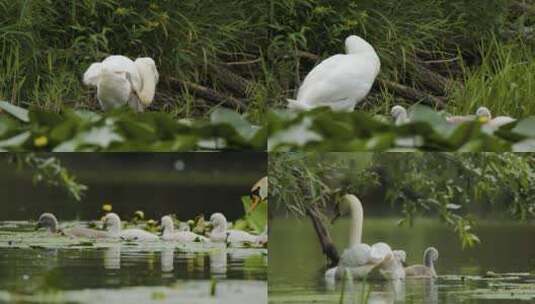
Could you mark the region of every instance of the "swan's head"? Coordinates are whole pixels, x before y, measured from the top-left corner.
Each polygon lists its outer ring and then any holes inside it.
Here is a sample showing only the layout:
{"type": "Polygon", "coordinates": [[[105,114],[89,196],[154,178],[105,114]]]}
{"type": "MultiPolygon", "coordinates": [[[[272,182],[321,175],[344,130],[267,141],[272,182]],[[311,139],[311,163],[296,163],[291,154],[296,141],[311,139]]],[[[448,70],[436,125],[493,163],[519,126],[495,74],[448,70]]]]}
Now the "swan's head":
{"type": "Polygon", "coordinates": [[[336,200],[335,211],[335,216],[332,221],[333,224],[339,217],[345,216],[351,213],[352,209],[356,207],[362,209],[362,204],[358,198],[355,195],[351,194],[346,194],[336,200]]]}
{"type": "Polygon", "coordinates": [[[403,250],[394,250],[392,251],[393,255],[394,259],[395,259],[401,263],[405,263],[406,261],[406,252],[403,250]]]}
{"type": "Polygon", "coordinates": [[[140,210],[137,210],[134,214],[133,220],[134,219],[136,221],[140,221],[144,219],[145,217],[144,212],[140,210]]]}
{"type": "Polygon", "coordinates": [[[172,233],[174,230],[174,223],[172,218],[170,217],[172,216],[163,216],[161,219],[161,224],[160,222],[161,227],[161,231],[164,235],[167,231],[167,233],[172,233]]]}
{"type": "Polygon", "coordinates": [[[347,37],[345,41],[345,46],[346,54],[354,54],[369,53],[376,54],[375,49],[367,41],[360,37],[355,35],[350,35],[352,36],[347,37]]]}
{"type": "Polygon", "coordinates": [[[43,228],[45,228],[49,231],[52,232],[56,232],[58,228],[58,221],[56,217],[53,214],[49,213],[43,213],[39,218],[38,222],[36,226],[36,230],[43,228]]]}
{"type": "Polygon", "coordinates": [[[103,223],[103,227],[105,231],[106,230],[112,232],[117,232],[117,234],[120,230],[121,221],[118,215],[114,213],[109,213],[102,219],[103,223]]]}
{"type": "Polygon", "coordinates": [[[480,122],[486,123],[492,119],[492,116],[490,110],[486,107],[479,107],[476,112],[476,116],[480,122]]]}
{"type": "Polygon", "coordinates": [[[428,247],[424,252],[424,256],[425,264],[427,265],[429,264],[437,261],[439,257],[439,253],[437,249],[433,247],[428,247]]]}
{"type": "Polygon", "coordinates": [[[224,228],[226,230],[227,225],[227,221],[225,217],[222,213],[214,213],[210,218],[210,222],[214,228],[215,229],[219,228],[220,229],[224,228]]]}
{"type": "Polygon", "coordinates": [[[137,92],[139,98],[143,105],[147,106],[151,104],[154,98],[157,84],[159,79],[159,74],[157,70],[155,62],[152,58],[146,57],[142,58],[138,58],[134,62],[143,82],[143,86],[139,92],[137,92]]]}
{"type": "Polygon", "coordinates": [[[252,202],[249,212],[249,213],[255,210],[259,203],[266,201],[268,197],[268,180],[267,176],[259,180],[252,188],[250,193],[250,197],[252,202]]]}
{"type": "Polygon", "coordinates": [[[397,105],[391,108],[391,116],[396,120],[404,118],[407,118],[408,116],[407,110],[403,107],[403,106],[397,105]]]}

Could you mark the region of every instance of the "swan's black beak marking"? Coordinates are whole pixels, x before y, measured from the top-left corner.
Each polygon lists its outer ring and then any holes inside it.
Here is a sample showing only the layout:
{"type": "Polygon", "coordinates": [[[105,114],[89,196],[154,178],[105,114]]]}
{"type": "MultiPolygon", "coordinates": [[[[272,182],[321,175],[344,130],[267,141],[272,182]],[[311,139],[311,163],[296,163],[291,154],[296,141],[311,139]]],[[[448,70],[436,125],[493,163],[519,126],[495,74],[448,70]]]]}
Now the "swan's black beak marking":
{"type": "Polygon", "coordinates": [[[250,192],[249,196],[252,202],[250,209],[249,208],[248,213],[250,213],[254,211],[258,205],[262,200],[260,196],[260,187],[256,187],[253,191],[250,192]]]}
{"type": "Polygon", "coordinates": [[[42,228],[42,224],[39,222],[38,222],[35,227],[35,231],[40,230],[38,229],[42,228]]]}

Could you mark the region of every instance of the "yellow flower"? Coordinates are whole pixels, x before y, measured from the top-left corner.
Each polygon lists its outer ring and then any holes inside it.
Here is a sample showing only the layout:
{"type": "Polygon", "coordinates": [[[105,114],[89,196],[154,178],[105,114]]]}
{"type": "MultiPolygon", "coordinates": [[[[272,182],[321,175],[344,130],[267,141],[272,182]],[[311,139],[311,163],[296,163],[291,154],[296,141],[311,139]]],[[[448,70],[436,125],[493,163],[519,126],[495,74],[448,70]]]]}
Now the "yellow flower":
{"type": "Polygon", "coordinates": [[[43,147],[47,146],[48,142],[48,138],[45,136],[41,136],[34,139],[34,146],[39,147],[43,147]]]}
{"type": "Polygon", "coordinates": [[[105,203],[104,205],[103,203],[102,210],[106,212],[111,212],[112,210],[112,205],[109,203],[105,203]]]}
{"type": "Polygon", "coordinates": [[[482,124],[488,123],[489,122],[489,118],[484,116],[480,116],[479,118],[478,116],[478,121],[482,124]]]}

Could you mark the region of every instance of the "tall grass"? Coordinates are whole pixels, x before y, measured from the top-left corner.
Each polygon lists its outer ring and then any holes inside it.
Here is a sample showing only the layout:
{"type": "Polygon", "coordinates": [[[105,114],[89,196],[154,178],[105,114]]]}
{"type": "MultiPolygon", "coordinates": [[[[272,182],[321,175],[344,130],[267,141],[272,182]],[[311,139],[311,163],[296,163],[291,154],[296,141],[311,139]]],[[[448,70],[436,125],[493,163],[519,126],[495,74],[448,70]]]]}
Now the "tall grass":
{"type": "Polygon", "coordinates": [[[479,106],[487,106],[494,113],[502,115],[509,115],[515,117],[522,117],[535,114],[535,51],[522,42],[504,43],[494,40],[481,44],[479,57],[482,61],[475,67],[466,66],[464,77],[465,89],[455,91],[453,98],[454,102],[450,107],[452,111],[460,113],[474,113],[479,106]]]}
{"type": "MultiPolygon", "coordinates": [[[[455,0],[335,0],[273,0],[265,1],[243,0],[181,0],[153,1],[86,0],[80,1],[36,0],[0,0],[0,82],[0,96],[17,104],[33,105],[55,110],[66,104],[70,106],[96,108],[94,94],[82,86],[80,77],[89,64],[111,54],[123,54],[131,57],[148,56],[155,58],[162,76],[155,107],[183,117],[204,116],[215,104],[198,97],[181,82],[186,81],[202,85],[247,102],[250,119],[261,122],[266,108],[282,107],[317,61],[303,58],[298,51],[307,51],[323,58],[343,51],[343,39],[350,34],[360,35],[373,44],[382,60],[381,78],[437,95],[426,84],[426,76],[418,72],[418,65],[422,64],[443,77],[464,83],[466,90],[450,90],[444,97],[448,100],[446,109],[451,112],[469,112],[482,103],[499,113],[516,114],[535,113],[535,107],[526,104],[533,90],[531,76],[532,62],[533,45],[522,39],[504,33],[531,26],[534,18],[528,13],[512,14],[510,6],[514,1],[532,5],[532,0],[495,0],[477,1],[455,0]],[[248,81],[247,92],[238,94],[229,89],[210,66],[231,62],[239,64],[224,65],[248,81]]],[[[405,99],[387,88],[377,85],[363,106],[366,111],[385,114],[393,104],[411,104],[418,101],[405,99]]]]}
{"type": "MultiPolygon", "coordinates": [[[[122,54],[130,57],[149,56],[156,60],[161,76],[158,99],[161,107],[182,116],[199,116],[211,109],[213,105],[193,97],[171,79],[185,80],[218,89],[220,85],[210,72],[208,64],[257,58],[266,44],[264,8],[255,1],[174,0],[166,1],[147,1],[89,0],[79,1],[35,0],[0,0],[0,96],[18,104],[34,105],[55,110],[65,104],[81,107],[95,107],[94,95],[81,84],[81,76],[89,64],[112,54],[122,54]]],[[[254,96],[265,90],[262,71],[257,68],[239,72],[244,77],[251,80],[254,84],[247,96],[239,96],[248,100],[252,116],[259,117],[263,108],[254,104],[258,101],[254,96]]]]}
{"type": "MultiPolygon", "coordinates": [[[[533,5],[532,1],[491,0],[487,1],[445,0],[382,1],[366,0],[357,1],[347,0],[332,1],[322,0],[285,0],[272,2],[271,35],[273,42],[270,47],[275,74],[286,96],[294,94],[302,79],[317,62],[296,55],[295,50],[307,51],[323,58],[344,51],[343,41],[349,34],[356,34],[366,38],[376,49],[382,61],[381,77],[435,95],[426,84],[426,75],[418,72],[417,65],[421,65],[446,78],[464,84],[465,89],[452,90],[444,97],[447,101],[446,110],[455,113],[466,113],[474,111],[480,105],[488,105],[494,112],[515,115],[535,114],[535,106],[528,102],[535,88],[533,84],[533,44],[513,33],[532,25],[533,21],[529,13],[518,15],[512,13],[511,6],[515,1],[533,5]]],[[[381,86],[377,85],[361,109],[386,115],[394,104],[414,104],[416,100],[408,100],[381,86]]],[[[274,106],[284,106],[286,101],[282,98],[272,102],[274,106]]]]}

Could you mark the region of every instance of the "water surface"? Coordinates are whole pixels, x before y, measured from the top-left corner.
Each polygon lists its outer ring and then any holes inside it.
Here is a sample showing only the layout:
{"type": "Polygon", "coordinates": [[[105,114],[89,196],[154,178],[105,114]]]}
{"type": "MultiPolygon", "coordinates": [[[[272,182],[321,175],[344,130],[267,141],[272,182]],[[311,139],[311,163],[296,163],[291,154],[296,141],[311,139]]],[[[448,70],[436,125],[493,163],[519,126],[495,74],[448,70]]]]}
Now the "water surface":
{"type": "MultiPolygon", "coordinates": [[[[326,260],[322,254],[316,235],[308,219],[275,219],[270,222],[269,279],[269,303],[515,303],[525,301],[535,301],[535,276],[525,273],[535,271],[535,226],[511,223],[482,223],[475,229],[483,243],[475,248],[463,250],[455,233],[437,221],[429,220],[419,220],[413,228],[396,226],[396,219],[378,219],[366,218],[364,227],[363,242],[370,243],[385,241],[393,247],[406,250],[408,265],[421,263],[423,250],[430,245],[439,249],[440,257],[436,266],[441,277],[437,280],[408,280],[396,283],[372,282],[361,282],[329,284],[323,277],[326,260]],[[490,271],[497,273],[514,273],[495,278],[484,276],[490,271]]],[[[347,243],[349,220],[344,220],[331,227],[331,234],[340,252],[347,243]]]]}
{"type": "MultiPolygon", "coordinates": [[[[198,243],[187,245],[161,241],[142,243],[132,243],[109,241],[100,241],[96,242],[49,235],[45,232],[31,231],[32,224],[27,222],[0,222],[0,302],[40,303],[44,302],[73,303],[178,303],[267,303],[267,250],[255,248],[228,248],[223,244],[204,244],[198,243]]],[[[84,225],[83,221],[63,225],[84,225]]]]}

